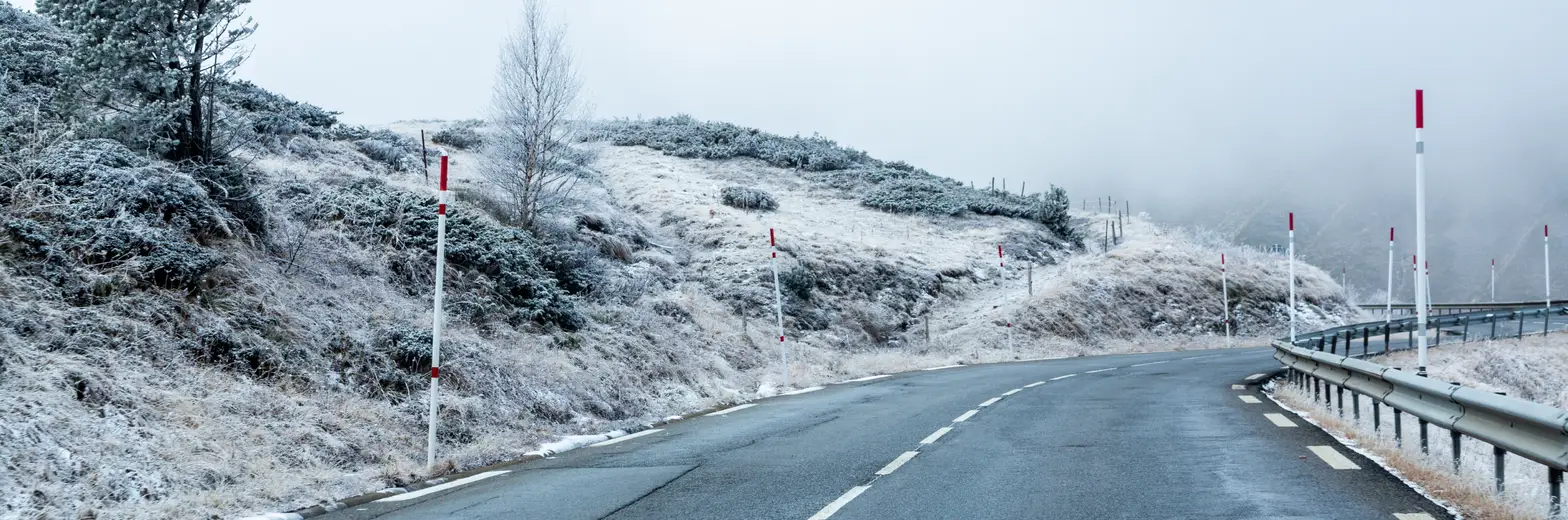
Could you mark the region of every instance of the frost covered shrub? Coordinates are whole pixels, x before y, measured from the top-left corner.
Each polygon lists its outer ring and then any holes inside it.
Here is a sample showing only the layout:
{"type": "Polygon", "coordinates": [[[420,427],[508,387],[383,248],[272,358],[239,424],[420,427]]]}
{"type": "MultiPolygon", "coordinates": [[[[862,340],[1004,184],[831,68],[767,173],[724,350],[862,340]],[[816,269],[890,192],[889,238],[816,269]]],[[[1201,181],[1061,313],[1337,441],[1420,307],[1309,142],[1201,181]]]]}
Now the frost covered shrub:
{"type": "MultiPolygon", "coordinates": [[[[515,324],[527,321],[554,324],[571,331],[582,325],[581,316],[544,263],[556,254],[525,231],[497,224],[459,203],[448,208],[446,253],[448,268],[457,274],[448,276],[448,293],[454,295],[452,306],[478,325],[495,318],[515,324]]],[[[328,186],[313,191],[293,192],[285,200],[295,214],[322,227],[340,232],[367,248],[381,251],[398,284],[419,295],[431,289],[437,228],[434,199],[392,188],[375,179],[358,179],[341,186],[328,186]]]]}
{"type": "Polygon", "coordinates": [[[699,122],[686,114],[673,117],[634,121],[624,120],[602,122],[584,137],[591,140],[606,140],[618,146],[647,146],[678,157],[712,159],[726,159],[740,157],[756,158],[776,167],[818,171],[840,170],[875,162],[864,152],[839,146],[836,142],[819,136],[788,138],[766,133],[759,130],[721,122],[699,122]]]}
{"type": "Polygon", "coordinates": [[[729,206],[749,210],[754,209],[768,211],[777,209],[778,203],[772,195],[763,190],[736,186],[727,186],[722,189],[720,194],[722,203],[729,206]]]}
{"type": "Polygon", "coordinates": [[[475,148],[483,144],[483,139],[472,126],[461,125],[443,129],[434,133],[431,137],[431,142],[447,145],[459,149],[466,149],[475,148]]]}
{"type": "Polygon", "coordinates": [[[70,110],[70,98],[64,90],[73,68],[69,54],[71,42],[70,37],[40,17],[7,4],[0,4],[0,57],[0,108],[0,152],[21,149],[23,144],[63,126],[63,121],[70,110]]]}
{"type": "Polygon", "coordinates": [[[281,150],[292,145],[292,136],[315,138],[324,137],[329,129],[338,125],[337,112],[328,111],[311,104],[295,101],[262,88],[248,81],[239,80],[222,83],[218,89],[218,104],[224,129],[231,137],[231,147],[254,146],[269,150],[281,150]]]}
{"type": "Polygon", "coordinates": [[[865,194],[861,199],[861,204],[867,207],[893,213],[943,215],[948,216],[960,214],[970,207],[960,199],[954,188],[944,183],[928,179],[911,179],[888,182],[865,194]]]}

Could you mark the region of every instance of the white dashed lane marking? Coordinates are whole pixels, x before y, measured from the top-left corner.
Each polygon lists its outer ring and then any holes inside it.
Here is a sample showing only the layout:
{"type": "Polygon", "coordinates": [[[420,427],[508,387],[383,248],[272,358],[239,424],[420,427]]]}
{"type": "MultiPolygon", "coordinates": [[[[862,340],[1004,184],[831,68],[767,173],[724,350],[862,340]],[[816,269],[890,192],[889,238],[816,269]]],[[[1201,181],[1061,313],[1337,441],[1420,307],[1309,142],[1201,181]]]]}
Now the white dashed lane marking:
{"type": "Polygon", "coordinates": [[[1133,367],[1138,367],[1151,365],[1165,363],[1169,361],[1167,360],[1163,361],[1157,361],[1131,365],[1133,367]]]}
{"type": "Polygon", "coordinates": [[[952,422],[956,423],[965,421],[977,414],[979,410],[970,410],[955,418],[952,422]]]}
{"type": "Polygon", "coordinates": [[[942,427],[921,441],[920,444],[930,444],[935,442],[945,434],[952,430],[952,427],[942,427]]]}
{"type": "Polygon", "coordinates": [[[1250,395],[1242,395],[1238,396],[1244,403],[1251,404],[1257,404],[1261,402],[1258,398],[1250,395]]]}
{"type": "Polygon", "coordinates": [[[1052,381],[1056,381],[1076,376],[1078,374],[1066,374],[1068,375],[1064,375],[1049,379],[1052,381]]]}
{"type": "Polygon", "coordinates": [[[1045,381],[1038,381],[1024,386],[1024,388],[1032,388],[1041,385],[1045,383],[1045,381]]]}
{"type": "Polygon", "coordinates": [[[960,367],[965,366],[960,364],[956,364],[952,365],[942,366],[921,369],[925,371],[930,371],[947,369],[960,367]]]}
{"type": "Polygon", "coordinates": [[[1338,470],[1360,469],[1360,467],[1341,454],[1333,448],[1329,446],[1309,446],[1308,448],[1332,468],[1338,470]]]}
{"type": "Polygon", "coordinates": [[[376,500],[376,502],[394,502],[410,500],[475,482],[504,474],[509,473],[509,470],[500,470],[498,471],[489,471],[420,490],[416,491],[392,496],[376,500]]]}
{"type": "Polygon", "coordinates": [[[1001,394],[1003,396],[1010,396],[1019,392],[1023,389],[1021,388],[1017,388],[1001,394]]]}
{"type": "Polygon", "coordinates": [[[906,451],[874,474],[880,476],[884,476],[892,473],[918,454],[918,451],[906,451]]]}
{"type": "Polygon", "coordinates": [[[884,374],[879,375],[875,375],[859,378],[844,381],[843,383],[852,383],[869,381],[884,378],[891,376],[884,374]]]}
{"type": "Polygon", "coordinates": [[[1296,424],[1282,414],[1276,413],[1266,413],[1265,416],[1275,425],[1279,427],[1296,427],[1296,424]]]}
{"type": "Polygon", "coordinates": [[[756,406],[756,403],[748,403],[705,414],[708,416],[720,416],[741,410],[756,406]]]}
{"type": "Polygon", "coordinates": [[[1395,513],[1394,515],[1397,520],[1435,520],[1434,516],[1424,513],[1395,513]]]}
{"type": "Polygon", "coordinates": [[[824,520],[829,518],[839,510],[870,487],[869,485],[863,485],[861,486],[855,486],[808,519],[809,520],[824,520]]]}
{"type": "Polygon", "coordinates": [[[996,397],[987,400],[981,403],[978,407],[987,407],[997,402],[1002,399],[1000,397],[996,397]]]}
{"type": "Polygon", "coordinates": [[[1258,373],[1249,376],[1245,378],[1247,381],[1253,381],[1257,379],[1265,376],[1266,375],[1262,373],[1258,373]]]}
{"type": "Polygon", "coordinates": [[[1237,384],[1233,384],[1232,386],[1231,384],[1231,389],[1236,390],[1245,390],[1247,387],[1244,385],[1237,384]]]}
{"type": "Polygon", "coordinates": [[[1116,370],[1116,367],[1110,367],[1112,368],[1107,368],[1095,370],[1087,371],[1084,373],[1097,373],[1109,371],[1116,370]]]}
{"type": "Polygon", "coordinates": [[[590,447],[600,447],[607,446],[663,431],[662,429],[649,429],[603,441],[590,445],[590,447]]]}

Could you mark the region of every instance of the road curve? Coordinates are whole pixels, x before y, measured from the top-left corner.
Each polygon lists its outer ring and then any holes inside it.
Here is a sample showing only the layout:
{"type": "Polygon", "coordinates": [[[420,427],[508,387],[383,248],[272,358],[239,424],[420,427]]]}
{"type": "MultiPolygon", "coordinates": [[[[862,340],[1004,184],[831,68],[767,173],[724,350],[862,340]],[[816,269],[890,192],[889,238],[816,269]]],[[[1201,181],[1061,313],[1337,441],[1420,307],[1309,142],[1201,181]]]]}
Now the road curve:
{"type": "Polygon", "coordinates": [[[1074,358],[920,371],[761,401],[746,409],[674,423],[656,432],[604,446],[580,448],[549,459],[504,468],[510,471],[435,492],[372,503],[322,516],[330,520],[518,519],[957,518],[1395,518],[1395,514],[1449,515],[1377,466],[1263,397],[1245,378],[1279,369],[1266,348],[1252,348],[1074,358]]]}

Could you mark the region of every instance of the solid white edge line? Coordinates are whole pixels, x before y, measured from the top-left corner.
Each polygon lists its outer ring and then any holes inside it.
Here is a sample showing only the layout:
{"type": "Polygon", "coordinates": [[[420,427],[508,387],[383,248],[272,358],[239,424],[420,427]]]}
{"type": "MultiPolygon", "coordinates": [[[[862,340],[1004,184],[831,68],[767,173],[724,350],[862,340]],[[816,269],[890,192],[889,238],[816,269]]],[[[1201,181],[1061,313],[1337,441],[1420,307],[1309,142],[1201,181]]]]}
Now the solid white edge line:
{"type": "Polygon", "coordinates": [[[1075,373],[1073,374],[1069,374],[1056,377],[1049,379],[1052,381],[1056,381],[1076,376],[1077,374],[1075,373]]]}
{"type": "Polygon", "coordinates": [[[436,493],[510,472],[510,470],[498,470],[496,471],[489,471],[416,491],[397,495],[376,500],[375,502],[396,502],[409,500],[436,493]]]}
{"type": "Polygon", "coordinates": [[[924,371],[930,371],[961,367],[965,365],[959,364],[953,364],[955,365],[950,365],[921,369],[924,371]]]}
{"type": "Polygon", "coordinates": [[[863,485],[861,486],[855,486],[812,516],[807,520],[826,520],[870,487],[869,485],[863,485]]]}
{"type": "Polygon", "coordinates": [[[955,418],[952,422],[956,423],[965,421],[977,414],[979,410],[970,410],[955,418]]]}
{"type": "Polygon", "coordinates": [[[881,374],[877,375],[868,376],[844,381],[841,383],[853,383],[869,381],[883,378],[890,377],[889,375],[885,374],[881,374]]]}
{"type": "Polygon", "coordinates": [[[1315,454],[1332,468],[1337,470],[1356,469],[1360,469],[1360,467],[1330,446],[1308,446],[1309,450],[1315,454]]]}
{"type": "Polygon", "coordinates": [[[259,515],[244,517],[237,520],[303,520],[303,516],[293,513],[265,513],[259,515]]]}
{"type": "Polygon", "coordinates": [[[1144,363],[1131,365],[1131,367],[1138,367],[1151,365],[1156,364],[1165,363],[1170,360],[1163,360],[1161,361],[1150,362],[1144,363]]]}
{"type": "Polygon", "coordinates": [[[1024,388],[1032,388],[1040,385],[1045,384],[1045,381],[1038,381],[1024,386],[1024,388]]]}
{"type": "Polygon", "coordinates": [[[987,400],[981,403],[978,407],[987,407],[996,403],[1001,400],[1001,397],[995,397],[987,400]]]}
{"type": "Polygon", "coordinates": [[[648,429],[642,431],[614,438],[590,445],[590,447],[601,447],[616,444],[625,441],[663,431],[663,429],[648,429]]]}
{"type": "Polygon", "coordinates": [[[1278,427],[1297,427],[1298,425],[1282,414],[1276,413],[1264,413],[1265,417],[1278,427]]]}
{"type": "Polygon", "coordinates": [[[1249,376],[1244,379],[1248,381],[1253,381],[1257,379],[1265,376],[1266,374],[1261,373],[1257,373],[1249,376]]]}
{"type": "Polygon", "coordinates": [[[1262,402],[1256,397],[1249,395],[1241,395],[1237,397],[1239,397],[1242,402],[1249,404],[1258,404],[1262,402]]]}
{"type": "Polygon", "coordinates": [[[1429,514],[1425,513],[1394,513],[1395,520],[1435,520],[1435,518],[1429,514]]]}
{"type": "Polygon", "coordinates": [[[931,444],[935,442],[953,428],[949,426],[940,428],[920,442],[920,444],[931,444]]]}
{"type": "Polygon", "coordinates": [[[756,403],[748,403],[705,414],[707,416],[722,416],[737,411],[756,406],[756,403]]]}
{"type": "Polygon", "coordinates": [[[786,396],[799,395],[825,389],[821,386],[812,386],[814,387],[805,388],[783,393],[779,395],[786,396]]]}
{"type": "Polygon", "coordinates": [[[1117,368],[1115,367],[1109,367],[1111,368],[1106,368],[1102,369],[1087,371],[1084,373],[1097,373],[1115,370],[1117,368]]]}
{"type": "Polygon", "coordinates": [[[1003,393],[1002,396],[1010,396],[1019,392],[1023,389],[1021,388],[1016,388],[1014,389],[1003,393]]]}
{"type": "Polygon", "coordinates": [[[876,472],[875,475],[884,476],[892,473],[914,457],[920,453],[917,451],[906,451],[898,457],[876,472]]]}
{"type": "Polygon", "coordinates": [[[1234,384],[1230,386],[1232,390],[1246,390],[1246,385],[1234,384]]]}

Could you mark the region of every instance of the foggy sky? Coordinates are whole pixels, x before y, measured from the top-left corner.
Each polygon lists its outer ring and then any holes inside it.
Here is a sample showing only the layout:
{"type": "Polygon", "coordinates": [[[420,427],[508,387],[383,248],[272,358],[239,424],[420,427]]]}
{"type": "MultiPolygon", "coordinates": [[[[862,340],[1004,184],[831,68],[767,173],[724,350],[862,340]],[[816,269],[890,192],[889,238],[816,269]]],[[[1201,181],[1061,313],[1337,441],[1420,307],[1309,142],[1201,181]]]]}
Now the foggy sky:
{"type": "MultiPolygon", "coordinates": [[[[1568,164],[1568,151],[1558,144],[1563,129],[1568,2],[1140,1],[1000,1],[978,2],[797,0],[789,2],[557,0],[551,7],[565,23],[596,117],[653,117],[685,113],[786,134],[817,132],[887,160],[901,159],[939,174],[986,185],[993,176],[1042,188],[1049,182],[1064,186],[1075,199],[1109,195],[1179,221],[1213,224],[1226,212],[1266,199],[1297,210],[1304,224],[1345,216],[1331,201],[1354,189],[1363,192],[1357,207],[1386,201],[1389,208],[1364,226],[1373,245],[1390,225],[1413,228],[1413,89],[1427,89],[1427,162],[1436,213],[1464,205],[1466,234],[1494,228],[1537,229],[1554,208],[1545,194],[1568,164]]],[[[344,113],[343,119],[357,123],[484,117],[499,44],[518,17],[519,3],[511,0],[257,0],[249,9],[259,26],[241,76],[267,88],[344,113]]]]}

